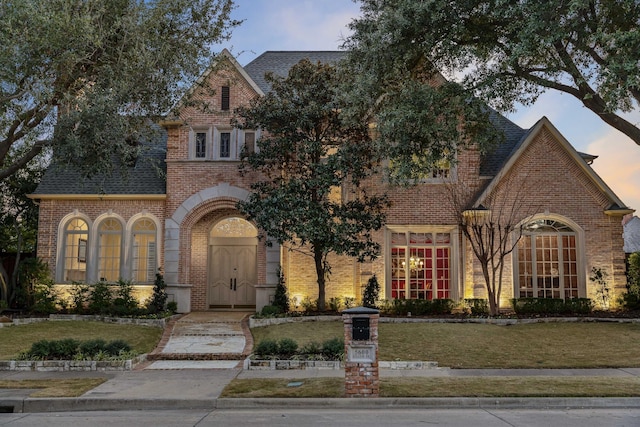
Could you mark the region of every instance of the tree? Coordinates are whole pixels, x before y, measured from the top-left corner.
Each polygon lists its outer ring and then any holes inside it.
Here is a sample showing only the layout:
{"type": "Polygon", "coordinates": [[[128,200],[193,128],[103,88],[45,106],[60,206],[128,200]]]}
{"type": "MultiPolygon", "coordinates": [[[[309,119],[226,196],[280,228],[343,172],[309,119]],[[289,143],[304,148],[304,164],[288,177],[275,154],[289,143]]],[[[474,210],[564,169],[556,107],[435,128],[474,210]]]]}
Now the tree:
{"type": "Polygon", "coordinates": [[[483,279],[487,293],[490,314],[494,316],[499,314],[505,263],[508,262],[508,257],[516,248],[523,234],[527,218],[531,217],[537,210],[528,200],[526,194],[534,192],[536,187],[532,180],[525,177],[516,178],[508,175],[497,189],[483,197],[481,205],[469,206],[470,200],[474,200],[472,189],[461,183],[451,183],[447,185],[447,192],[451,211],[458,219],[458,225],[481,268],[483,279]]]}
{"type": "Polygon", "coordinates": [[[467,1],[361,0],[362,17],[353,21],[351,27],[354,32],[345,44],[364,68],[374,70],[381,85],[392,82],[400,87],[406,85],[397,77],[414,71],[419,63],[434,72],[441,71],[457,76],[467,97],[476,97],[501,111],[513,110],[515,103],[531,104],[547,89],[557,90],[575,97],[604,121],[640,145],[640,127],[624,119],[620,114],[637,108],[640,101],[640,65],[637,60],[640,49],[640,4],[635,0],[559,0],[551,2],[532,0],[473,0],[467,1]]]}
{"type": "Polygon", "coordinates": [[[340,76],[334,67],[304,60],[292,67],[286,78],[266,75],[273,90],[252,103],[250,107],[238,109],[239,126],[252,129],[260,128],[266,131],[257,143],[258,151],[247,155],[242,164],[243,173],[258,172],[263,178],[251,185],[252,191],[247,200],[239,203],[239,209],[255,221],[266,234],[281,244],[286,243],[293,249],[312,257],[317,275],[319,311],[325,309],[325,283],[330,270],[328,256],[332,253],[356,257],[360,261],[376,258],[381,247],[372,239],[372,231],[381,229],[385,218],[386,196],[377,194],[368,185],[369,180],[376,172],[376,160],[366,121],[348,124],[343,121],[341,104],[335,99],[340,76]]]}
{"type": "MultiPolygon", "coordinates": [[[[38,206],[26,196],[35,190],[45,169],[46,161],[45,156],[41,155],[10,176],[0,181],[0,300],[10,305],[14,300],[22,252],[35,252],[38,222],[38,206]],[[5,254],[14,254],[12,274],[8,274],[2,262],[5,254]]],[[[9,155],[10,160],[14,157],[9,155]]]]}
{"type": "Polygon", "coordinates": [[[233,5],[232,0],[18,0],[0,3],[0,134],[0,181],[22,168],[46,147],[53,147],[54,156],[60,163],[76,167],[86,175],[111,171],[114,154],[124,161],[136,155],[138,148],[136,142],[152,131],[149,120],[165,114],[177,101],[184,88],[193,83],[211,58],[210,46],[228,37],[230,29],[240,23],[229,18],[233,5]]]}

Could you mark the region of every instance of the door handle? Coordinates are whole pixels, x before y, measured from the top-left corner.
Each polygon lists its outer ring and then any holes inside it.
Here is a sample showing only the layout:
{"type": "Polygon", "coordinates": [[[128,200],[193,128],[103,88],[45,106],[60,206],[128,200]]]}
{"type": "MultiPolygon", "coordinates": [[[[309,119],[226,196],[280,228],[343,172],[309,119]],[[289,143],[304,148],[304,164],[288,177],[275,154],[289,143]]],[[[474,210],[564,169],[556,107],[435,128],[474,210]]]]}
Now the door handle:
{"type": "Polygon", "coordinates": [[[233,280],[234,279],[230,278],[230,290],[233,290],[233,280]]]}
{"type": "Polygon", "coordinates": [[[233,290],[236,291],[237,289],[237,280],[235,277],[233,280],[233,290]]]}

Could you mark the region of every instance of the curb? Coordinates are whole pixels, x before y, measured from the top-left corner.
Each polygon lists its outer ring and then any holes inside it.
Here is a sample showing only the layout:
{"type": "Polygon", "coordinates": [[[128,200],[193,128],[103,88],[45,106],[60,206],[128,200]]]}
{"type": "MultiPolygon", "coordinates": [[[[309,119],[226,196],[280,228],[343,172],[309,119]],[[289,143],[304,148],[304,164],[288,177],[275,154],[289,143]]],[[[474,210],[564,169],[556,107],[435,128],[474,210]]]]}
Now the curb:
{"type": "Polygon", "coordinates": [[[481,409],[592,409],[612,408],[623,409],[640,407],[640,398],[484,398],[459,398],[278,398],[222,398],[205,400],[157,399],[34,398],[0,399],[0,406],[5,412],[22,413],[34,413],[88,411],[159,410],[186,410],[190,409],[213,410],[242,409],[276,409],[281,410],[304,409],[378,409],[382,408],[445,409],[464,409],[468,408],[481,409]]]}

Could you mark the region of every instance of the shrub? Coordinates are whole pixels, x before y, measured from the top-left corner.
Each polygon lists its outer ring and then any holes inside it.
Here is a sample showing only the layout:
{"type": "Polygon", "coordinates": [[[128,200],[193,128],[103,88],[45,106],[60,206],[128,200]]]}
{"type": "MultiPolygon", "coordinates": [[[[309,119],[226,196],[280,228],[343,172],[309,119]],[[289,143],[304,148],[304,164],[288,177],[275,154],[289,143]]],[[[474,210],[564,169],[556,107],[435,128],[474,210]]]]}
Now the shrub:
{"type": "Polygon", "coordinates": [[[322,344],[322,354],[326,357],[331,360],[341,360],[344,356],[345,346],[343,338],[333,338],[326,341],[322,344]]]}
{"type": "Polygon", "coordinates": [[[91,357],[96,354],[100,352],[104,352],[106,350],[107,344],[105,340],[101,339],[93,339],[86,341],[82,342],[79,347],[79,352],[86,357],[91,357]]]}
{"type": "Polygon", "coordinates": [[[33,290],[34,288],[33,298],[34,302],[32,307],[31,307],[34,312],[44,314],[49,314],[57,312],[57,306],[58,296],[54,288],[54,282],[47,282],[34,285],[33,290]]]}
{"type": "Polygon", "coordinates": [[[105,349],[106,353],[112,356],[117,356],[123,353],[129,352],[133,351],[131,347],[126,341],[122,340],[113,340],[106,344],[105,349]]]}
{"type": "Polygon", "coordinates": [[[278,275],[278,281],[275,292],[274,299],[272,305],[279,308],[281,313],[286,313],[290,311],[289,300],[285,283],[285,279],[279,266],[277,273],[278,275]]]}
{"type": "Polygon", "coordinates": [[[153,293],[147,304],[147,310],[152,314],[164,312],[168,296],[166,292],[166,284],[164,280],[163,276],[160,272],[156,272],[156,277],[154,282],[153,293]]]}
{"type": "Polygon", "coordinates": [[[316,342],[309,342],[303,346],[300,350],[299,353],[307,355],[317,355],[322,354],[322,346],[316,342]]]}
{"type": "Polygon", "coordinates": [[[328,306],[330,311],[335,312],[339,312],[341,308],[342,304],[342,298],[340,297],[331,297],[329,301],[328,306]]]}
{"type": "Polygon", "coordinates": [[[105,281],[101,280],[90,287],[90,300],[88,306],[89,312],[93,314],[108,314],[111,308],[113,298],[109,284],[105,281]]]}
{"type": "Polygon", "coordinates": [[[370,277],[364,289],[363,293],[362,302],[364,307],[376,308],[376,304],[379,297],[380,287],[376,275],[372,275],[374,276],[370,277]]]}
{"type": "Polygon", "coordinates": [[[344,297],[344,305],[345,309],[353,308],[355,305],[356,300],[355,299],[354,297],[344,297]]]}
{"type": "Polygon", "coordinates": [[[609,309],[610,289],[608,283],[608,274],[600,268],[593,267],[589,279],[596,288],[596,293],[598,297],[598,301],[601,308],[605,310],[609,309]]]}
{"type": "Polygon", "coordinates": [[[488,300],[484,299],[476,298],[470,299],[464,299],[465,306],[469,309],[472,316],[489,316],[489,307],[488,300]]]}
{"type": "Polygon", "coordinates": [[[177,313],[177,302],[175,301],[169,301],[166,306],[168,311],[173,314],[177,313]]]}
{"type": "Polygon", "coordinates": [[[587,298],[577,298],[564,300],[556,298],[520,298],[512,300],[512,305],[515,312],[520,315],[554,315],[567,314],[571,315],[582,314],[587,314],[591,312],[593,308],[593,302],[587,298]]]}
{"type": "Polygon", "coordinates": [[[408,299],[404,300],[396,299],[389,303],[385,302],[382,310],[390,314],[401,315],[408,315],[410,312],[412,316],[430,315],[435,315],[450,314],[454,306],[454,302],[449,299],[420,300],[416,299],[408,299]]]}
{"type": "Polygon", "coordinates": [[[258,343],[254,351],[255,354],[260,357],[269,357],[278,354],[279,349],[278,344],[275,340],[271,339],[265,339],[258,343]]]}
{"type": "Polygon", "coordinates": [[[313,301],[307,296],[301,301],[301,305],[304,312],[309,313],[317,310],[317,300],[313,301]]]}
{"type": "Polygon", "coordinates": [[[85,284],[74,282],[70,291],[71,297],[71,312],[78,314],[83,314],[86,312],[90,294],[89,293],[89,286],[85,284]]]}
{"type": "Polygon", "coordinates": [[[115,298],[113,302],[111,310],[112,314],[121,315],[133,315],[137,314],[139,308],[137,299],[133,295],[133,284],[129,281],[119,280],[115,298]]]}
{"type": "Polygon", "coordinates": [[[278,349],[277,353],[284,356],[290,356],[296,353],[298,349],[298,344],[293,339],[289,338],[282,338],[278,343],[278,349]]]}
{"type": "Polygon", "coordinates": [[[268,305],[263,307],[260,313],[262,317],[272,317],[277,315],[281,313],[281,308],[277,306],[273,305],[268,305]]]}

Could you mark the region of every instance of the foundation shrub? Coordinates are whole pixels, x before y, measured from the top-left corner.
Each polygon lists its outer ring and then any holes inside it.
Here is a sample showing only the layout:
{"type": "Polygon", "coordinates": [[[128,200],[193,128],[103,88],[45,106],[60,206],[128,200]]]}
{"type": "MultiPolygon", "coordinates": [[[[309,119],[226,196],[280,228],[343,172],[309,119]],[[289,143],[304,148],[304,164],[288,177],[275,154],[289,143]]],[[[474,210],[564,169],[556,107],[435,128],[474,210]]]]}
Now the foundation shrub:
{"type": "Polygon", "coordinates": [[[562,299],[554,298],[520,298],[512,300],[512,306],[517,315],[585,315],[591,313],[593,309],[593,301],[587,298],[562,299]]]}
{"type": "Polygon", "coordinates": [[[389,304],[382,305],[381,310],[383,313],[388,314],[404,316],[408,316],[410,314],[413,316],[436,315],[450,314],[454,307],[454,302],[449,299],[420,300],[416,299],[408,299],[404,300],[396,299],[389,304]]]}
{"type": "Polygon", "coordinates": [[[278,307],[282,313],[286,313],[290,311],[289,300],[287,289],[285,283],[285,279],[280,268],[279,267],[277,272],[278,276],[278,281],[275,292],[273,301],[272,306],[278,307]]]}
{"type": "Polygon", "coordinates": [[[464,302],[465,306],[468,310],[472,316],[489,316],[489,307],[488,300],[479,298],[472,298],[470,299],[465,299],[464,302]]]}
{"type": "Polygon", "coordinates": [[[623,307],[629,310],[640,310],[640,252],[635,252],[630,255],[627,262],[627,279],[626,292],[621,296],[620,301],[623,307]]]}
{"type": "Polygon", "coordinates": [[[109,284],[105,281],[100,281],[91,286],[90,291],[90,300],[88,306],[89,312],[93,314],[109,314],[113,300],[113,296],[109,284]]]}
{"type": "Polygon", "coordinates": [[[376,275],[373,275],[367,282],[364,289],[362,299],[362,303],[364,307],[377,308],[376,305],[379,298],[380,286],[377,279],[376,275]]]}
{"type": "Polygon", "coordinates": [[[342,303],[342,298],[340,297],[331,297],[328,303],[329,310],[333,312],[338,312],[340,311],[343,304],[342,303]]]}

